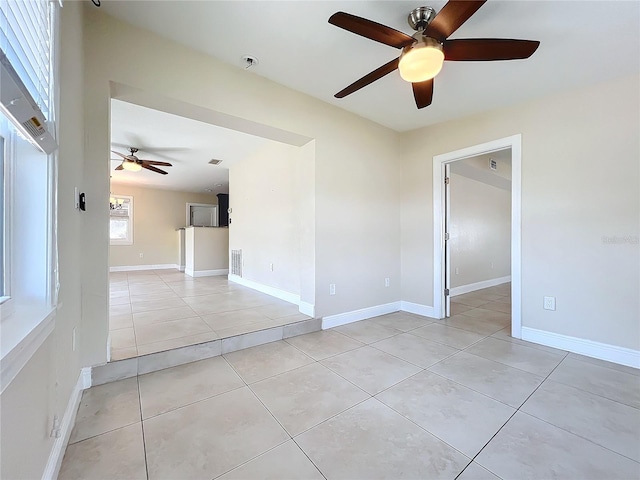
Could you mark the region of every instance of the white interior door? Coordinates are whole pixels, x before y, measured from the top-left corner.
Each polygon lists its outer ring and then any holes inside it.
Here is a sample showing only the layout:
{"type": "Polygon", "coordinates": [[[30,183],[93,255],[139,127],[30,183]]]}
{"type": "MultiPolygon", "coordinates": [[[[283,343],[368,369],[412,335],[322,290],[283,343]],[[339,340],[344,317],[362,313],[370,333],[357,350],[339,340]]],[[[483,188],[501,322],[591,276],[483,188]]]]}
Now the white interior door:
{"type": "Polygon", "coordinates": [[[444,187],[445,191],[444,200],[444,234],[445,266],[444,270],[445,274],[444,294],[445,308],[445,318],[451,317],[450,308],[451,275],[450,244],[450,168],[450,164],[444,164],[445,174],[445,182],[444,187]]]}

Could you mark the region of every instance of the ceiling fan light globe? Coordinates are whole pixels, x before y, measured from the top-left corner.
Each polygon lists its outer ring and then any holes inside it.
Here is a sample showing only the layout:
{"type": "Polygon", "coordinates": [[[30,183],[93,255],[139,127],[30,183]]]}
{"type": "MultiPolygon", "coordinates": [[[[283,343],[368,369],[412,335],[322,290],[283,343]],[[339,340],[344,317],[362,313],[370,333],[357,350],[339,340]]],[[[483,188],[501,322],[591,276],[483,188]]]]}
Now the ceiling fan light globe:
{"type": "Polygon", "coordinates": [[[405,81],[413,83],[419,83],[434,78],[441,71],[444,60],[444,54],[442,50],[442,45],[435,40],[429,37],[424,37],[421,41],[411,46],[405,47],[400,57],[398,68],[401,76],[405,81]]]}
{"type": "Polygon", "coordinates": [[[135,162],[129,161],[123,161],[122,165],[123,169],[134,172],[142,170],[142,166],[135,162]]]}

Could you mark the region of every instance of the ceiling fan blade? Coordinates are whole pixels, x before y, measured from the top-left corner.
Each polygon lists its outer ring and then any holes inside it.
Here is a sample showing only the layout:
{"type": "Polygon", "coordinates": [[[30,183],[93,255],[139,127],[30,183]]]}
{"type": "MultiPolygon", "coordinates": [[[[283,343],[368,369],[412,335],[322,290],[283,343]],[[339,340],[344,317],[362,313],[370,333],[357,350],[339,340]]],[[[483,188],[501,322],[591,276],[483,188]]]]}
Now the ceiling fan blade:
{"type": "Polygon", "coordinates": [[[141,164],[142,168],[143,168],[165,175],[169,172],[167,172],[162,170],[147,164],[143,163],[141,164]]]}
{"type": "Polygon", "coordinates": [[[111,152],[123,158],[124,159],[128,158],[123,154],[116,151],[114,151],[112,150],[111,152]]]}
{"type": "Polygon", "coordinates": [[[429,106],[432,102],[433,93],[434,85],[434,79],[430,79],[423,82],[416,83],[412,83],[413,92],[417,108],[420,109],[429,106]]]}
{"type": "Polygon", "coordinates": [[[457,39],[444,41],[443,49],[445,56],[445,60],[458,61],[486,61],[501,60],[524,59],[529,58],[537,49],[540,43],[539,41],[504,39],[457,39]]]}
{"type": "Polygon", "coordinates": [[[392,72],[398,68],[399,58],[396,58],[391,61],[366,75],[334,95],[337,98],[342,98],[362,88],[379,79],[392,72]]]}
{"type": "Polygon", "coordinates": [[[426,29],[425,34],[438,40],[443,41],[451,35],[475,13],[487,0],[450,0],[440,11],[426,29]]]}
{"type": "Polygon", "coordinates": [[[148,160],[141,160],[143,159],[139,160],[144,164],[153,165],[168,166],[172,166],[172,164],[167,162],[156,161],[148,160]]]}
{"type": "Polygon", "coordinates": [[[122,164],[118,165],[115,169],[116,170],[124,170],[124,168],[122,164]]]}
{"type": "Polygon", "coordinates": [[[332,24],[351,32],[381,43],[397,48],[401,48],[414,42],[414,38],[399,31],[381,24],[353,15],[343,12],[336,12],[327,20],[332,24]]]}

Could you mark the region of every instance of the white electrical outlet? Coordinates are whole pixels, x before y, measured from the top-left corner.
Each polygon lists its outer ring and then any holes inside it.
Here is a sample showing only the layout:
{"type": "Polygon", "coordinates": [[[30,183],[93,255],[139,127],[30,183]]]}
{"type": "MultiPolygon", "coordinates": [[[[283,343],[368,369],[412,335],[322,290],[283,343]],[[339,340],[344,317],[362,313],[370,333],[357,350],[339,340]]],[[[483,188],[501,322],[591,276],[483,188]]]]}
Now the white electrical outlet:
{"type": "Polygon", "coordinates": [[[456,267],[455,270],[455,274],[458,275],[459,275],[459,267],[456,267]]]}
{"type": "Polygon", "coordinates": [[[388,278],[385,278],[385,287],[389,287],[390,285],[390,278],[386,277],[388,278]]]}
{"type": "Polygon", "coordinates": [[[143,258],[144,256],[144,254],[143,253],[139,253],[139,258],[143,258]]]}
{"type": "Polygon", "coordinates": [[[556,299],[555,297],[546,296],[544,297],[543,308],[546,310],[556,311],[556,299]]]}
{"type": "Polygon", "coordinates": [[[270,271],[273,272],[274,270],[274,264],[272,263],[270,263],[270,271]]]}
{"type": "Polygon", "coordinates": [[[336,287],[335,284],[330,284],[329,287],[329,295],[335,295],[336,291],[336,287]]]}

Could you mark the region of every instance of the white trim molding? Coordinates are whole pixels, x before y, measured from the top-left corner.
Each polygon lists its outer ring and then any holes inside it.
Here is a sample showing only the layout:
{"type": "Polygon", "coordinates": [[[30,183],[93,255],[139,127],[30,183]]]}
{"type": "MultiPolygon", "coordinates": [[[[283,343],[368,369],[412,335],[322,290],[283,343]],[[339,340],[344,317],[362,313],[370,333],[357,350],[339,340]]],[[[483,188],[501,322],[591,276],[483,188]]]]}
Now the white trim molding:
{"type": "Polygon", "coordinates": [[[452,288],[450,290],[450,296],[455,296],[460,295],[487,288],[511,282],[511,275],[487,280],[452,288]]]}
{"type": "Polygon", "coordinates": [[[640,351],[589,340],[531,328],[522,326],[522,339],[531,342],[607,361],[636,368],[640,368],[640,351]]]}
{"type": "Polygon", "coordinates": [[[310,317],[315,318],[315,306],[316,305],[301,301],[298,304],[300,313],[304,314],[310,317]]]}
{"type": "Polygon", "coordinates": [[[113,266],[109,268],[109,272],[118,272],[135,271],[154,270],[175,269],[179,268],[177,264],[153,264],[149,265],[144,265],[122,266],[113,266]]]}
{"type": "Polygon", "coordinates": [[[228,280],[230,281],[252,289],[294,304],[300,305],[300,296],[296,294],[288,292],[241,277],[233,274],[228,274],[228,280]]]}
{"type": "Polygon", "coordinates": [[[82,396],[83,390],[90,387],[91,379],[91,367],[81,369],[79,377],[69,399],[64,415],[62,419],[42,477],[43,480],[53,480],[57,478],[70,436],[75,423],[77,412],[82,396]]]}
{"type": "Polygon", "coordinates": [[[517,134],[478,145],[439,155],[433,157],[433,272],[434,318],[444,318],[445,314],[444,296],[445,280],[444,217],[443,207],[445,202],[444,175],[445,165],[454,161],[506,149],[511,147],[512,165],[511,222],[511,272],[512,286],[511,290],[512,302],[512,337],[521,339],[521,185],[521,172],[522,140],[521,135],[517,134]]]}
{"type": "Polygon", "coordinates": [[[436,318],[434,308],[431,306],[409,302],[407,301],[401,301],[401,310],[410,313],[426,317],[432,318],[436,318]]]}
{"type": "Polygon", "coordinates": [[[328,316],[322,318],[322,328],[323,330],[347,324],[374,317],[396,312],[401,310],[401,302],[395,302],[374,306],[352,311],[328,316]]]}
{"type": "Polygon", "coordinates": [[[228,269],[201,270],[185,269],[184,273],[195,278],[195,277],[218,276],[228,275],[229,271],[228,269]]]}

